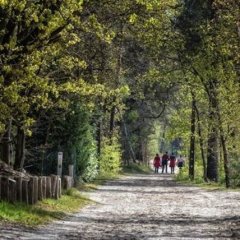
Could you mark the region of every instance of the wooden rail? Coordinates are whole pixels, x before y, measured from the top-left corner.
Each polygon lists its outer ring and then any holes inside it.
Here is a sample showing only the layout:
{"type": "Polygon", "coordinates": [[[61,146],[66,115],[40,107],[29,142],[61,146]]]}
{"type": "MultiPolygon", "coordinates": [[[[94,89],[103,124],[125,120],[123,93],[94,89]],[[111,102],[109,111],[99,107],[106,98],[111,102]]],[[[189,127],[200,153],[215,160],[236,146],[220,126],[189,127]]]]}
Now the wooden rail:
{"type": "Polygon", "coordinates": [[[73,177],[69,176],[63,176],[63,184],[60,177],[56,175],[46,176],[33,176],[26,178],[27,177],[11,176],[6,176],[2,175],[0,178],[0,200],[2,200],[13,203],[16,202],[22,202],[28,204],[34,204],[38,201],[47,198],[52,198],[57,199],[61,197],[62,192],[62,188],[67,189],[73,187],[73,177]]]}

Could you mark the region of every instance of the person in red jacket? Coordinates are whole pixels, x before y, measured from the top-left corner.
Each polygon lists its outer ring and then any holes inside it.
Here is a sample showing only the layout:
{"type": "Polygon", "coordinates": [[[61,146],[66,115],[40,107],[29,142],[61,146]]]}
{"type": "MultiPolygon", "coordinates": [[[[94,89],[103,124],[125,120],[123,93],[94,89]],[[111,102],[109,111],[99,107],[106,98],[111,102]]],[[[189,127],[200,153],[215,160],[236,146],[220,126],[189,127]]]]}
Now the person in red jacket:
{"type": "Polygon", "coordinates": [[[172,155],[170,157],[170,165],[169,165],[171,169],[171,174],[175,174],[174,173],[176,162],[176,158],[174,154],[172,152],[172,155]]]}
{"type": "Polygon", "coordinates": [[[161,165],[159,154],[155,154],[157,155],[155,156],[153,164],[155,168],[155,173],[158,173],[159,168],[161,165]]]}
{"type": "Polygon", "coordinates": [[[162,157],[162,173],[164,173],[164,168],[167,174],[168,171],[167,168],[168,168],[168,164],[169,156],[167,151],[162,157]]]}

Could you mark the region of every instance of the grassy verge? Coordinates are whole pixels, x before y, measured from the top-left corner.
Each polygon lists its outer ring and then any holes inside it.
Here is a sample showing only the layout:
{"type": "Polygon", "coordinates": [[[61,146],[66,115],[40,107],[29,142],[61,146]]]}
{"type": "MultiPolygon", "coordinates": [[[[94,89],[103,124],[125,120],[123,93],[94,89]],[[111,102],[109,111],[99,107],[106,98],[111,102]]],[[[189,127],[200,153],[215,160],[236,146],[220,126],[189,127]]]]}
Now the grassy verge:
{"type": "Polygon", "coordinates": [[[209,181],[210,182],[205,182],[202,175],[202,172],[197,169],[196,168],[195,177],[193,181],[192,182],[189,178],[188,173],[188,169],[189,168],[185,167],[175,176],[175,180],[178,182],[182,182],[181,183],[193,186],[197,186],[205,189],[212,190],[223,190],[228,191],[226,190],[235,191],[239,191],[239,189],[238,187],[234,187],[234,184],[231,188],[227,189],[225,185],[224,176],[220,176],[220,180],[219,182],[215,182],[209,181]]]}
{"type": "Polygon", "coordinates": [[[29,226],[33,227],[38,225],[45,224],[53,220],[60,219],[64,218],[68,213],[72,213],[77,211],[83,207],[91,201],[80,194],[80,191],[85,191],[96,190],[98,185],[102,184],[106,181],[111,179],[115,179],[120,177],[112,174],[102,174],[97,177],[94,182],[90,183],[85,183],[78,186],[77,189],[75,188],[70,189],[63,194],[58,200],[52,199],[45,199],[32,206],[21,203],[17,203],[13,204],[2,201],[0,201],[0,221],[2,221],[19,224],[25,226],[29,226]]]}
{"type": "Polygon", "coordinates": [[[123,173],[122,171],[123,175],[125,173],[129,174],[127,173],[137,173],[148,174],[152,171],[151,170],[148,165],[142,164],[137,164],[131,163],[130,165],[126,166],[123,167],[123,173]]]}
{"type": "Polygon", "coordinates": [[[0,202],[0,220],[9,222],[16,223],[27,226],[35,226],[46,223],[50,221],[63,218],[67,213],[71,213],[76,211],[91,201],[87,199],[80,194],[80,192],[75,189],[71,189],[59,199],[58,200],[50,199],[46,199],[32,206],[20,203],[12,204],[4,202],[0,202]]]}
{"type": "Polygon", "coordinates": [[[105,184],[103,183],[109,180],[112,180],[117,179],[121,176],[120,174],[104,173],[102,173],[98,175],[92,182],[88,183],[79,184],[77,187],[78,190],[83,191],[89,191],[96,190],[98,185],[100,185],[105,184]]]}
{"type": "Polygon", "coordinates": [[[96,190],[98,185],[102,185],[105,182],[109,180],[113,180],[118,179],[122,176],[126,174],[132,174],[136,173],[143,174],[148,174],[152,171],[149,167],[149,166],[141,164],[135,164],[133,163],[127,166],[123,166],[121,171],[119,174],[111,173],[102,173],[97,176],[97,177],[93,182],[89,183],[80,184],[77,188],[81,191],[87,191],[96,190]]]}

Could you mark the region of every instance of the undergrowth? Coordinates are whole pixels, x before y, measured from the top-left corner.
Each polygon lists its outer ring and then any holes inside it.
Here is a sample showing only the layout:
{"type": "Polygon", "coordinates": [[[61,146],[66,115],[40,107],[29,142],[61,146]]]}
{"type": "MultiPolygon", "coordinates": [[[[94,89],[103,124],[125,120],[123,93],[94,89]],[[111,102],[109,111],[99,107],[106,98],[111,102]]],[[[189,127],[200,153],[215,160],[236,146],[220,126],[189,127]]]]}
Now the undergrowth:
{"type": "Polygon", "coordinates": [[[123,173],[142,173],[147,174],[151,172],[151,170],[149,166],[145,164],[141,164],[131,163],[131,164],[124,166],[123,167],[123,173]]]}
{"type": "Polygon", "coordinates": [[[217,182],[210,181],[206,182],[203,177],[203,169],[201,163],[198,163],[198,161],[195,165],[195,173],[194,180],[191,180],[189,177],[189,170],[188,165],[184,166],[178,173],[175,177],[176,181],[189,184],[191,185],[195,185],[201,187],[203,187],[209,189],[224,189],[225,187],[225,182],[224,175],[221,171],[219,174],[219,181],[217,182]]]}
{"type": "Polygon", "coordinates": [[[32,206],[21,203],[17,203],[13,204],[5,202],[4,201],[0,202],[0,219],[6,221],[13,222],[27,226],[34,226],[46,223],[52,220],[56,219],[60,219],[64,217],[67,213],[71,213],[76,211],[87,204],[89,200],[82,196],[78,190],[74,189],[69,189],[59,200],[50,199],[46,199],[32,206]]]}

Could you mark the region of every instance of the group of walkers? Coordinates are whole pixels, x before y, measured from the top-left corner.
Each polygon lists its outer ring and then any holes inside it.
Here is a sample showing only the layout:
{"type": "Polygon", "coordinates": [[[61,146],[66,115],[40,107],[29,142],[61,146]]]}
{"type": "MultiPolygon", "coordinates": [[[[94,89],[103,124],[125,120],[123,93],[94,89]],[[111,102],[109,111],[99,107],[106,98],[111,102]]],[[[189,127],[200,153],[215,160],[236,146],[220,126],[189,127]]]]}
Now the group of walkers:
{"type": "Polygon", "coordinates": [[[168,163],[169,161],[169,166],[171,170],[171,174],[174,174],[175,170],[176,163],[180,170],[182,168],[184,164],[184,160],[181,154],[177,160],[176,156],[172,153],[170,156],[167,151],[161,158],[158,153],[156,155],[154,159],[154,160],[153,164],[155,169],[155,173],[158,173],[160,166],[162,169],[162,173],[168,173],[168,163]]]}

